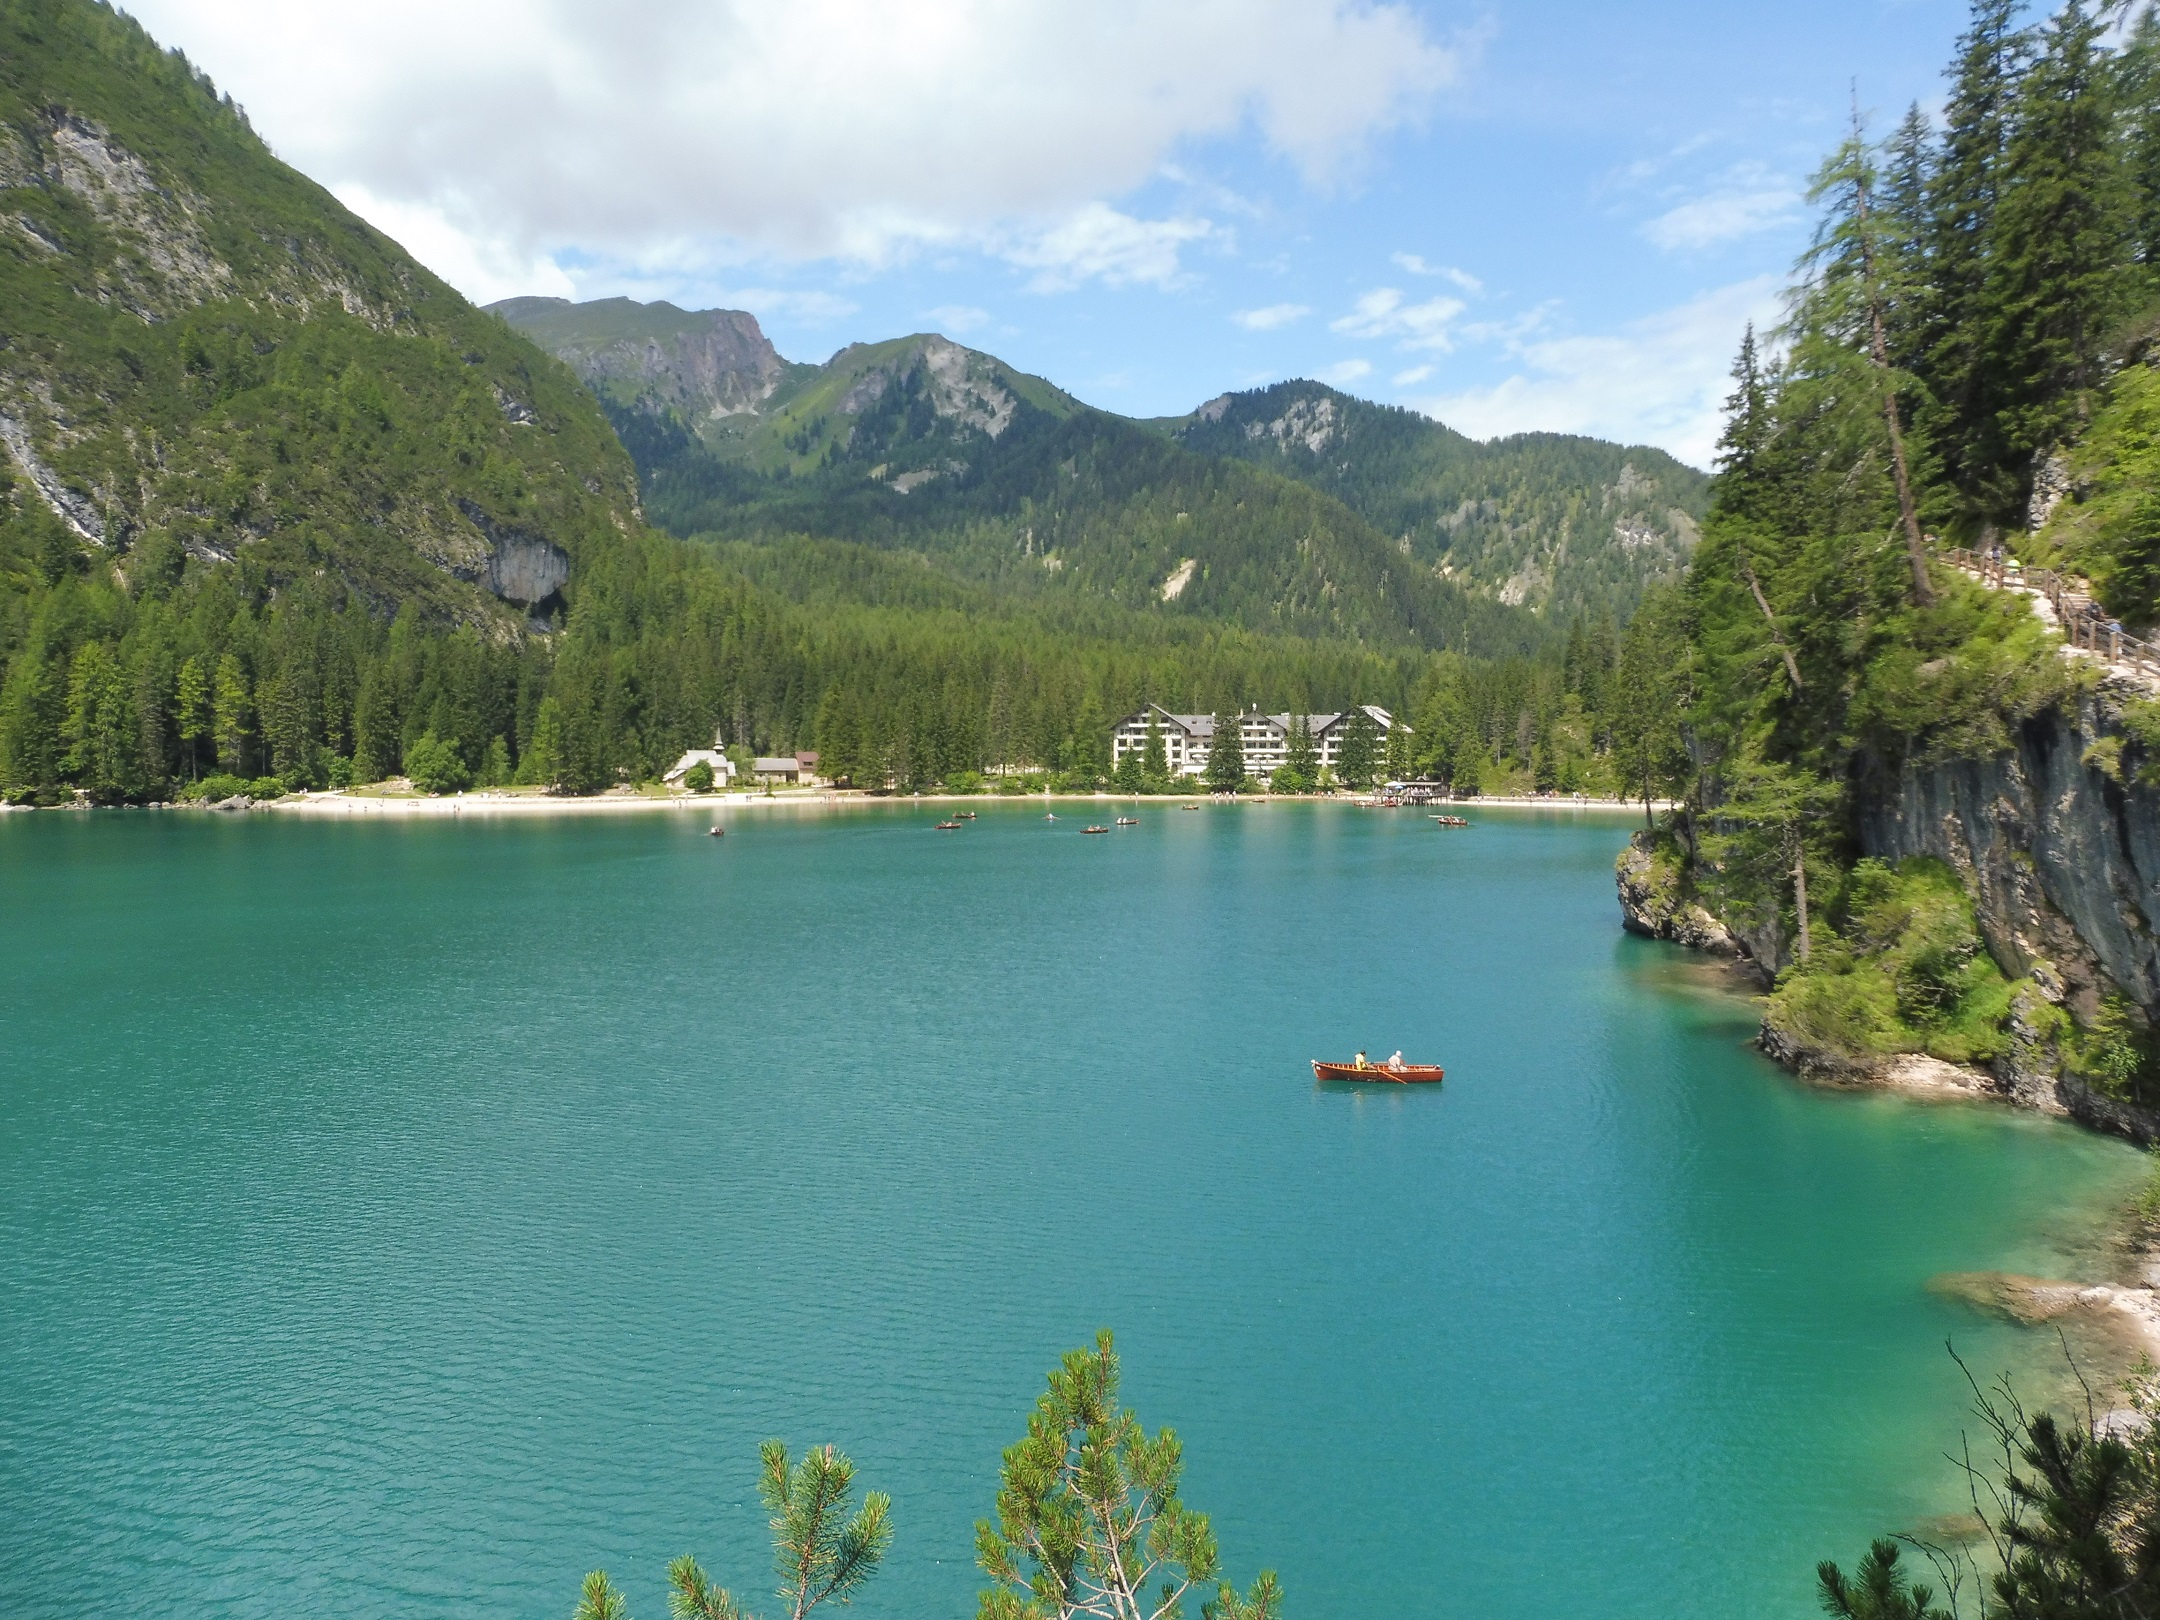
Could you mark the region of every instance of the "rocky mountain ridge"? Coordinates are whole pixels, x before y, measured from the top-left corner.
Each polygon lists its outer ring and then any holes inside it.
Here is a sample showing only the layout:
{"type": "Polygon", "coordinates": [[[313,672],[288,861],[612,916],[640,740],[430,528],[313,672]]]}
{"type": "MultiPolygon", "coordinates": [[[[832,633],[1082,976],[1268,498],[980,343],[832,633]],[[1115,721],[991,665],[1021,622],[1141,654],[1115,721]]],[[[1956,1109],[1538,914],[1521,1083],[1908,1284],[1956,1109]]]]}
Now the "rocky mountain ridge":
{"type": "Polygon", "coordinates": [[[161,51],[127,18],[79,0],[21,0],[0,13],[0,476],[0,521],[49,525],[126,573],[241,564],[272,586],[301,577],[334,579],[386,613],[409,600],[429,614],[511,637],[558,604],[578,556],[639,523],[634,471],[570,371],[471,306],[397,247],[270,153],[237,110],[178,56],[161,51]]]}
{"type": "MultiPolygon", "coordinates": [[[[947,491],[1017,486],[1038,438],[1085,416],[1103,432],[1152,431],[1208,463],[1235,461],[1315,490],[1385,536],[1392,572],[1562,623],[1577,616],[1625,615],[1648,585],[1679,572],[1695,542],[1706,481],[1662,452],[1549,434],[1481,444],[1425,418],[1303,382],[1219,396],[1186,417],[1139,423],[1092,410],[1047,382],[935,333],[844,348],[820,366],[793,366],[777,357],[751,315],[738,311],[681,312],[665,305],[520,299],[491,308],[586,376],[641,465],[654,509],[677,532],[734,531],[746,510],[782,507],[810,533],[857,526],[865,484],[908,496],[934,484],[947,491]],[[735,336],[724,353],[711,338],[722,329],[735,336]]],[[[1150,586],[1158,603],[1203,601],[1169,585],[1190,557],[1174,556],[1150,586]]],[[[1022,519],[1017,548],[1054,573],[1066,567],[1022,519]]],[[[986,515],[964,496],[946,518],[965,525],[986,515]]],[[[925,516],[918,510],[898,522],[919,532],[925,516]]]]}

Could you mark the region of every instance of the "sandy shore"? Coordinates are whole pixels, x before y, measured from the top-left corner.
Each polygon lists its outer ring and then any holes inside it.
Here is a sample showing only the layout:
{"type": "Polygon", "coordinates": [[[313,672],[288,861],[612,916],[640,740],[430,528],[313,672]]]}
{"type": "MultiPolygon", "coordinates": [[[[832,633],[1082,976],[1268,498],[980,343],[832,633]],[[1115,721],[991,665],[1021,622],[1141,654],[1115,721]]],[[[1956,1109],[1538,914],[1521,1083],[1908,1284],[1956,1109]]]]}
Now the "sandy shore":
{"type": "MultiPolygon", "coordinates": [[[[327,792],[296,794],[251,805],[250,809],[284,814],[342,818],[445,817],[550,814],[607,814],[653,810],[737,811],[800,807],[827,809],[869,805],[882,806],[1050,803],[1159,806],[1210,802],[1254,805],[1278,802],[1272,795],[1239,796],[1236,800],[1211,801],[1206,794],[1135,797],[1115,794],[933,794],[875,797],[852,791],[795,789],[766,794],[657,795],[609,793],[580,798],[533,793],[481,791],[438,797],[327,792]]],[[[1451,813],[1486,808],[1641,814],[1641,805],[1605,800],[1494,798],[1451,801],[1440,807],[1451,813]]],[[[1284,796],[1280,802],[1356,802],[1284,796]]],[[[1417,813],[1437,813],[1434,807],[1400,806],[1417,813]]]]}

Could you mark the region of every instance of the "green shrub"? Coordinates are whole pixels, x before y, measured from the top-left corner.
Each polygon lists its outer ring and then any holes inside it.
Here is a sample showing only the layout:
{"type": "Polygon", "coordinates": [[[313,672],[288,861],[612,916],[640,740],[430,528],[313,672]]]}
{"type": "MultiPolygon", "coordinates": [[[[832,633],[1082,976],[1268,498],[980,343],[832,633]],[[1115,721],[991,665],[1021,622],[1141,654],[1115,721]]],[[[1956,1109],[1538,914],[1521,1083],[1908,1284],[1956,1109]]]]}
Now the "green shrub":
{"type": "Polygon", "coordinates": [[[2149,1094],[2155,1075],[2154,1036],[2133,1018],[2128,1002],[2117,993],[2105,997],[2091,1026],[2069,1032],[2061,1043],[2068,1068],[2104,1094],[2124,1101],[2149,1094]]]}
{"type": "Polygon", "coordinates": [[[471,777],[455,739],[439,740],[431,730],[406,749],[406,773],[415,788],[432,796],[461,791],[471,785],[471,777]]]}
{"type": "Polygon", "coordinates": [[[713,792],[715,785],[715,773],[709,761],[701,760],[691,766],[682,779],[684,787],[692,793],[703,794],[713,792]]]}
{"type": "Polygon", "coordinates": [[[217,803],[252,792],[253,784],[249,781],[227,773],[218,773],[203,778],[182,789],[180,796],[186,802],[217,803]]]}
{"type": "Polygon", "coordinates": [[[2003,1051],[2013,988],[1983,948],[1972,906],[1955,871],[1939,861],[1914,857],[1894,867],[1877,859],[1862,860],[1846,877],[1829,912],[1829,923],[1807,967],[1790,970],[1770,999],[1766,1017],[1772,1025],[1804,1043],[1857,1059],[1917,1050],[1953,1062],[1983,1062],[2003,1051]]]}
{"type": "Polygon", "coordinates": [[[978,794],[989,790],[986,780],[978,771],[962,770],[953,773],[945,778],[943,786],[947,792],[958,794],[978,794]]]}

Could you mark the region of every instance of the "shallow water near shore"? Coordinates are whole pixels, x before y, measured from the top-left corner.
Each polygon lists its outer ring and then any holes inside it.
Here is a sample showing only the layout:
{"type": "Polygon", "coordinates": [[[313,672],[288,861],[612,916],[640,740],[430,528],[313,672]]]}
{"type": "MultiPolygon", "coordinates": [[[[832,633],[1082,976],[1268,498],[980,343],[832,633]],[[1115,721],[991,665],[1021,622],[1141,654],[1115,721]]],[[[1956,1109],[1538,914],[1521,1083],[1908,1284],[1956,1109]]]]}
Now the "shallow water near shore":
{"type": "Polygon", "coordinates": [[[1753,1013],[1673,949],[1620,934],[1609,868],[1628,831],[1618,818],[1487,810],[1456,832],[1409,811],[1147,804],[1112,837],[1077,837],[1083,817],[994,804],[957,834],[910,807],[747,815],[710,840],[710,814],[377,824],[118,812],[0,819],[0,1575],[18,1612],[273,1615],[563,1617],[585,1569],[606,1566],[646,1620],[665,1612],[663,1565],[686,1550],[766,1614],[769,1554],[753,1484],[758,1440],[836,1441],[895,1502],[896,1547],[852,1612],[867,1620],[973,1613],[972,1522],[992,1510],[996,1467],[1059,1352],[1116,1328],[1132,1406],[1185,1440],[1188,1502],[1212,1514],[1231,1575],[1280,1568],[1294,1617],[1811,1616],[1814,1560],[1857,1558],[1869,1536],[1964,1506],[1948,1463],[1968,1398],[1945,1338],[1977,1369],[2046,1379],[2053,1343],[1929,1292],[1941,1272],[2062,1274],[2143,1173],[2127,1146],[1996,1107],[1810,1091],[1745,1048],[1753,1013]],[[1305,1063],[1365,1048],[1448,1065],[1440,1089],[1316,1088],[1305,1063]]]}

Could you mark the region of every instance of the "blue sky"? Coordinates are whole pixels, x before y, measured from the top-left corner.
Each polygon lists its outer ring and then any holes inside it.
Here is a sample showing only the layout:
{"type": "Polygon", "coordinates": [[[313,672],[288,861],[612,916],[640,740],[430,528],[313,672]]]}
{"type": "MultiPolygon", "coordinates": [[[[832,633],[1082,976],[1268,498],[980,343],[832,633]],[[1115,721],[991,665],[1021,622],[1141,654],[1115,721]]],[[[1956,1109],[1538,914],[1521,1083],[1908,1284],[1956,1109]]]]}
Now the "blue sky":
{"type": "Polygon", "coordinates": [[[599,9],[560,0],[394,0],[299,7],[260,0],[143,0],[136,13],[239,96],[271,143],[471,294],[628,295],[754,310],[784,355],[820,360],[845,343],[937,328],[1115,411],[1181,413],[1219,392],[1302,374],[1430,412],[1478,436],[1542,427],[1659,443],[1700,464],[1708,455],[1725,368],[1746,319],[1775,319],[1779,284],[1806,237],[1805,177],[1842,129],[1853,87],[1878,130],[1915,98],[1932,107],[1966,6],[1941,0],[1819,0],[1811,6],[1363,3],[1353,0],[1035,0],[627,0],[599,9]]]}

